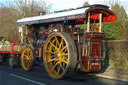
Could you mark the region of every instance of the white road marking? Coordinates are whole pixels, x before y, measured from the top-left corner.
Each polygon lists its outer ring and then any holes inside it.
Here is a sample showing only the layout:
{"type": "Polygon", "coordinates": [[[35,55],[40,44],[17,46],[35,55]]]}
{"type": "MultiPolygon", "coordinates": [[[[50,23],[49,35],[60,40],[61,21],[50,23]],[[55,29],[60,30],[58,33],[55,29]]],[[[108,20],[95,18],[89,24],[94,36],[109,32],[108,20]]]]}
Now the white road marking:
{"type": "Polygon", "coordinates": [[[10,75],[24,80],[35,83],[39,85],[46,85],[48,84],[41,83],[30,79],[19,76],[14,74],[10,74],[10,75]]]}

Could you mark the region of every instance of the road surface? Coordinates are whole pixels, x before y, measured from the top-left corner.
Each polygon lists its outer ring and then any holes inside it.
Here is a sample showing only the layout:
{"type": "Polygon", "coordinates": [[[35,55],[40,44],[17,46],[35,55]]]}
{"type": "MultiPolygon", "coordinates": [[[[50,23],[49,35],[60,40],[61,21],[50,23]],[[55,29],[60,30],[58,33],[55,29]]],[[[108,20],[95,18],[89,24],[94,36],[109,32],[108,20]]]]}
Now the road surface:
{"type": "Polygon", "coordinates": [[[7,63],[0,65],[0,85],[128,85],[128,82],[124,82],[120,81],[107,79],[95,77],[96,76],[89,76],[86,74],[79,74],[75,73],[75,75],[72,75],[72,77],[64,79],[65,80],[55,80],[49,77],[43,66],[43,64],[39,64],[35,66],[33,70],[31,72],[27,72],[22,69],[20,65],[19,65],[13,69],[10,69],[8,65],[7,64],[7,63]]]}

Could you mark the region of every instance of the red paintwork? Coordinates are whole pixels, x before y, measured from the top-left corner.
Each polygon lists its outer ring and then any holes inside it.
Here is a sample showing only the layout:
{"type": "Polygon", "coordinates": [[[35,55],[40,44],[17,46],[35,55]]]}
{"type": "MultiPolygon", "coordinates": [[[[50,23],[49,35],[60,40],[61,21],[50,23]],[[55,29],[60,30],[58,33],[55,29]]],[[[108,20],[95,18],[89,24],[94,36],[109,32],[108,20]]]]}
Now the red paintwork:
{"type": "Polygon", "coordinates": [[[79,23],[84,22],[84,19],[77,19],[74,21],[79,22],[81,22],[79,23]]]}
{"type": "Polygon", "coordinates": [[[100,65],[93,65],[91,64],[96,63],[100,64],[100,61],[90,61],[90,71],[93,72],[98,72],[102,69],[100,69],[100,65]]]}
{"type": "Polygon", "coordinates": [[[96,32],[99,32],[98,28],[96,24],[96,20],[99,20],[99,13],[94,13],[93,11],[90,15],[90,19],[93,20],[93,24],[90,29],[89,31],[91,32],[93,28],[96,32]]]}
{"type": "Polygon", "coordinates": [[[93,19],[99,19],[99,13],[100,13],[104,14],[101,16],[103,16],[102,20],[103,24],[105,22],[113,22],[117,19],[114,18],[116,18],[114,13],[110,10],[105,8],[98,7],[94,7],[94,8],[87,9],[85,13],[85,18],[87,18],[87,14],[90,12],[90,17],[93,19]]]}
{"type": "Polygon", "coordinates": [[[43,56],[43,48],[41,48],[41,56],[43,56]]]}
{"type": "Polygon", "coordinates": [[[102,69],[100,69],[101,63],[100,64],[101,60],[99,61],[95,60],[98,59],[101,57],[101,40],[103,39],[104,35],[103,33],[90,32],[86,34],[87,39],[86,37],[87,41],[87,42],[91,43],[88,45],[88,50],[87,48],[88,55],[87,56],[83,56],[81,57],[82,63],[81,62],[82,66],[81,68],[84,69],[85,72],[98,72],[102,69]]]}
{"type": "MultiPolygon", "coordinates": [[[[103,18],[102,20],[103,24],[105,22],[114,22],[115,20],[115,15],[109,14],[110,13],[106,14],[103,14],[103,18]]],[[[93,12],[91,12],[90,16],[90,20],[91,19],[99,20],[99,13],[93,12]]]]}
{"type": "Polygon", "coordinates": [[[9,40],[9,42],[14,44],[17,45],[18,43],[18,41],[16,40],[13,41],[9,40]]]}
{"type": "Polygon", "coordinates": [[[4,51],[0,51],[0,53],[9,54],[21,54],[23,52],[16,52],[4,51]]]}
{"type": "Polygon", "coordinates": [[[9,42],[12,44],[12,51],[0,51],[0,53],[7,54],[13,54],[11,55],[16,54],[21,54],[23,52],[15,52],[14,50],[14,46],[17,45],[18,45],[18,41],[17,40],[13,41],[10,40],[9,42]]]}
{"type": "Polygon", "coordinates": [[[103,22],[114,22],[115,20],[115,16],[113,15],[108,15],[104,17],[103,18],[103,22]]]}
{"type": "Polygon", "coordinates": [[[86,39],[88,40],[91,39],[92,35],[91,34],[87,34],[89,35],[86,35],[86,39]]]}
{"type": "Polygon", "coordinates": [[[100,47],[100,42],[95,42],[97,43],[91,43],[91,57],[99,58],[101,56],[100,54],[101,52],[100,51],[101,45],[100,47]]]}
{"type": "Polygon", "coordinates": [[[100,35],[94,35],[95,38],[99,39],[103,39],[104,37],[104,35],[102,34],[98,34],[100,35]]]}
{"type": "Polygon", "coordinates": [[[34,48],[34,56],[39,56],[39,57],[43,56],[43,48],[34,48]],[[41,56],[39,55],[40,53],[39,54],[39,49],[41,49],[41,56]]]}
{"type": "Polygon", "coordinates": [[[94,17],[93,21],[93,25],[90,30],[91,32],[94,27],[94,30],[96,30],[96,32],[99,32],[98,28],[96,24],[96,19],[94,17]]]}
{"type": "Polygon", "coordinates": [[[12,43],[12,54],[14,54],[14,43],[12,43]]]}
{"type": "MultiPolygon", "coordinates": [[[[98,28],[99,27],[95,24],[99,22],[99,12],[92,11],[90,14],[90,19],[92,24],[93,22],[93,24],[90,29],[90,33],[94,28],[95,32],[99,32],[98,28]]],[[[103,16],[102,20],[103,24],[105,22],[114,22],[115,20],[115,15],[114,15],[110,13],[103,13],[102,18],[103,16]]]]}
{"type": "Polygon", "coordinates": [[[88,34],[87,32],[86,38],[87,40],[94,39],[103,39],[104,38],[104,34],[102,33],[97,33],[89,32],[88,34]]]}
{"type": "Polygon", "coordinates": [[[99,13],[97,13],[91,12],[90,17],[90,19],[99,19],[99,13]]]}
{"type": "Polygon", "coordinates": [[[97,61],[95,60],[91,61],[90,62],[89,57],[83,56],[81,57],[82,61],[82,67],[80,68],[83,68],[83,71],[88,72],[99,72],[101,69],[100,65],[101,67],[100,63],[101,64],[100,62],[102,61],[97,61]],[[93,63],[98,63],[98,65],[93,65],[93,63]]]}
{"type": "Polygon", "coordinates": [[[34,50],[34,56],[39,56],[39,50],[40,49],[36,48],[34,50]]]}
{"type": "Polygon", "coordinates": [[[44,35],[48,35],[50,33],[48,32],[43,32],[44,35]]]}
{"type": "Polygon", "coordinates": [[[82,61],[82,67],[83,67],[85,72],[89,72],[89,61],[88,63],[89,59],[90,58],[83,56],[81,57],[82,61]]]}

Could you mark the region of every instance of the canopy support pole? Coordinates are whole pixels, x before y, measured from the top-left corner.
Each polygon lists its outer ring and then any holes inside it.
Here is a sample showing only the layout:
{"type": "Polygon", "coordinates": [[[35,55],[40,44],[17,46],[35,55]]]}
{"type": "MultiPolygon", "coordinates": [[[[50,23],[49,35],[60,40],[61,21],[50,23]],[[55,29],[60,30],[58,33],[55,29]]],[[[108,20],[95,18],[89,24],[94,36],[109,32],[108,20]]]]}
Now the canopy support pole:
{"type": "Polygon", "coordinates": [[[89,11],[88,16],[87,27],[87,32],[89,32],[90,26],[90,13],[89,11]]]}
{"type": "Polygon", "coordinates": [[[102,26],[102,13],[100,13],[99,16],[99,32],[101,32],[102,26]]]}

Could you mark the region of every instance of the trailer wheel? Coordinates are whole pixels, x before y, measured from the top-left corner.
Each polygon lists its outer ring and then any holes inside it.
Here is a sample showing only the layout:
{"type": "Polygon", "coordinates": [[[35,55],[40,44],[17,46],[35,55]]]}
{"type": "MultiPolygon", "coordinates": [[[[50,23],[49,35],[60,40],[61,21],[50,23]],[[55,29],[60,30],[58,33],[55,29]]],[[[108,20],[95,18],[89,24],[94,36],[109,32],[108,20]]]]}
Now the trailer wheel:
{"type": "Polygon", "coordinates": [[[3,57],[1,53],[0,56],[0,65],[3,61],[3,57]]]}
{"type": "Polygon", "coordinates": [[[60,32],[55,32],[57,33],[52,33],[48,38],[44,46],[44,57],[43,55],[44,64],[45,68],[49,75],[51,77],[55,79],[61,79],[70,75],[75,69],[77,62],[77,54],[76,47],[74,41],[70,35],[66,33],[60,32]]]}
{"type": "Polygon", "coordinates": [[[15,66],[14,61],[14,60],[13,56],[10,56],[9,60],[9,64],[10,68],[14,68],[14,64],[15,66]]]}
{"type": "Polygon", "coordinates": [[[32,48],[28,47],[26,47],[23,51],[21,55],[21,63],[22,67],[25,71],[29,71],[33,69],[32,68],[34,64],[34,59],[33,52],[32,48]]]}

